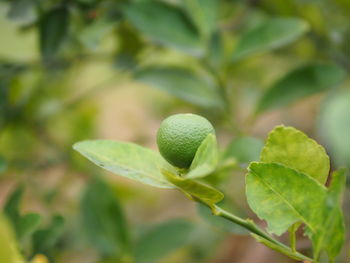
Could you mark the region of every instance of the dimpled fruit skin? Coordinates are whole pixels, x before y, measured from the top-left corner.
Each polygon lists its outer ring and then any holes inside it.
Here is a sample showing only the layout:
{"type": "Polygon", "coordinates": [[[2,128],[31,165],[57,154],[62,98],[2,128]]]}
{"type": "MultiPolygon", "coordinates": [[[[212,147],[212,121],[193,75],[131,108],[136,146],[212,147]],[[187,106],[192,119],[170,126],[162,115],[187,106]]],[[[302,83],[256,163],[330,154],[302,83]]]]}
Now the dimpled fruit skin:
{"type": "Polygon", "coordinates": [[[210,133],[214,134],[215,132],[214,128],[208,120],[198,115],[186,113],[188,114],[179,114],[173,115],[167,118],[162,122],[157,134],[157,142],[160,153],[168,162],[177,167],[182,168],[189,168],[197,150],[201,143],[210,133]]]}

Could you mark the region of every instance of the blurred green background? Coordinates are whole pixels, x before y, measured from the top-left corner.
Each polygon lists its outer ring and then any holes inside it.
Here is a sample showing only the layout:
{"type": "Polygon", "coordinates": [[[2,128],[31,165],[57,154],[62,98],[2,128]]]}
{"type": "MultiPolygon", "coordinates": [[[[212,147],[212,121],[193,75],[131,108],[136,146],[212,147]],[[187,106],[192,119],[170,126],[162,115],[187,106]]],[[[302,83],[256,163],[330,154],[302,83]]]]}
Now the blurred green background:
{"type": "MultiPolygon", "coordinates": [[[[0,0],[0,203],[3,210],[0,220],[0,263],[28,262],[39,263],[157,263],[187,262],[230,263],[294,262],[256,243],[239,227],[213,217],[204,207],[198,207],[178,192],[154,189],[102,171],[95,167],[72,150],[72,144],[83,139],[110,139],[134,142],[156,150],[155,134],[162,119],[173,113],[192,112],[206,116],[216,128],[222,154],[220,167],[207,180],[227,194],[224,206],[242,216],[255,217],[247,206],[244,190],[244,176],[247,163],[258,159],[266,135],[276,124],[294,125],[325,146],[333,161],[333,167],[350,166],[350,1],[344,0],[143,0],[0,0]]],[[[350,262],[350,242],[345,245],[338,262],[350,262]]],[[[299,249],[307,254],[310,249],[310,244],[300,236],[299,249]]],[[[349,226],[350,204],[347,191],[344,207],[349,226]]]]}

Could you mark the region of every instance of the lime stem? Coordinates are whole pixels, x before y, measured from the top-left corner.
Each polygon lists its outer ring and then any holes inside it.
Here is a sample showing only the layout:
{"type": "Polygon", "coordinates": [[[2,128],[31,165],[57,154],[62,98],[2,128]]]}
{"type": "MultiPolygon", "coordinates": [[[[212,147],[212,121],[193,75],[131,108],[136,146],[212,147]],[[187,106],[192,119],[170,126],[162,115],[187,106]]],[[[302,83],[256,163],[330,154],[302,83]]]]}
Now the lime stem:
{"type": "Polygon", "coordinates": [[[241,226],[251,232],[273,243],[277,246],[281,248],[281,250],[287,250],[291,252],[285,255],[290,256],[291,256],[295,259],[297,259],[301,261],[306,261],[304,260],[311,262],[318,263],[317,261],[310,258],[296,251],[277,240],[267,233],[252,221],[253,220],[247,219],[243,219],[221,208],[216,205],[211,206],[207,204],[206,204],[212,211],[212,212],[215,216],[219,216],[241,226]]]}

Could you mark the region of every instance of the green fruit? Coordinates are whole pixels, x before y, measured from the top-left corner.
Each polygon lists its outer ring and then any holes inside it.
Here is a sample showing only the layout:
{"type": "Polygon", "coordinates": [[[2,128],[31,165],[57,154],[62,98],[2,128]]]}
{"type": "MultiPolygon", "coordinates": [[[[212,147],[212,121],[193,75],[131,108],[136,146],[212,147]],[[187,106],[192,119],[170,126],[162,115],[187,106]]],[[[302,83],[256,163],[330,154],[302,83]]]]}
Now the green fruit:
{"type": "Polygon", "coordinates": [[[157,142],[160,153],[168,162],[177,167],[182,168],[188,168],[191,164],[198,148],[202,142],[210,133],[214,134],[215,131],[211,123],[203,117],[193,114],[176,114],[167,118],[162,122],[157,134],[157,142]]]}

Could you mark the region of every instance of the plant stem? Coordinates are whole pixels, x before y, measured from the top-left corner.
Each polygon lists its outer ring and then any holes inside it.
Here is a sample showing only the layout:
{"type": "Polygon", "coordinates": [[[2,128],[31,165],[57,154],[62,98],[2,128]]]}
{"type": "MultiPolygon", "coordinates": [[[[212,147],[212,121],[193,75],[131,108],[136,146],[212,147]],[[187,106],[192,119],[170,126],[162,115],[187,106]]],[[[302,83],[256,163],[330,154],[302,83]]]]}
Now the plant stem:
{"type": "Polygon", "coordinates": [[[290,246],[293,252],[296,252],[296,231],[298,228],[299,224],[297,223],[296,223],[292,225],[289,230],[290,240],[290,246]]]}
{"type": "Polygon", "coordinates": [[[248,219],[243,219],[215,205],[211,206],[207,205],[212,211],[215,216],[219,216],[224,218],[232,222],[241,226],[251,232],[274,244],[275,247],[280,248],[278,251],[284,253],[281,251],[288,251],[288,253],[285,252],[284,254],[292,258],[297,259],[301,261],[305,261],[305,260],[310,262],[319,263],[318,262],[300,253],[285,245],[271,236],[254,223],[252,220],[248,219]]]}

